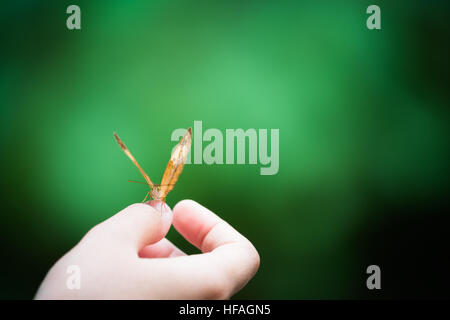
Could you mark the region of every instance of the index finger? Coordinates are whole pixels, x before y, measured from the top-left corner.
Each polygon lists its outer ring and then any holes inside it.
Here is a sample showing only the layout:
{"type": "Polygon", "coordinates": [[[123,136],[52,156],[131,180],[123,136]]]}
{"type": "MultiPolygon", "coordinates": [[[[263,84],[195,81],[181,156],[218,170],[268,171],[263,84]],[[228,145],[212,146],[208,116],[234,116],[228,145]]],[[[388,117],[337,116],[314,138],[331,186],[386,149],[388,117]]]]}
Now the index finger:
{"type": "Polygon", "coordinates": [[[249,241],[239,233],[225,221],[209,210],[196,202],[191,200],[183,200],[177,204],[173,210],[173,225],[182,236],[192,244],[198,248],[204,253],[209,252],[227,243],[242,242],[249,241]]]}
{"type": "Polygon", "coordinates": [[[191,200],[183,200],[177,204],[173,210],[173,225],[188,241],[202,250],[203,254],[196,254],[188,256],[181,256],[168,259],[164,258],[146,259],[141,259],[137,275],[146,279],[143,283],[149,284],[153,288],[157,287],[160,296],[172,299],[223,299],[228,298],[243,287],[254,275],[258,269],[260,260],[258,253],[249,240],[239,233],[225,221],[206,208],[191,200]],[[174,292],[173,287],[178,288],[174,292]]]}
{"type": "Polygon", "coordinates": [[[200,249],[204,253],[208,253],[201,258],[209,260],[212,266],[216,271],[218,277],[225,278],[229,283],[231,287],[231,291],[235,292],[244,286],[254,275],[259,267],[260,259],[257,251],[250,241],[248,240],[225,221],[209,210],[196,202],[191,200],[185,200],[178,203],[173,210],[173,224],[177,231],[187,239],[191,243],[200,249]]]}

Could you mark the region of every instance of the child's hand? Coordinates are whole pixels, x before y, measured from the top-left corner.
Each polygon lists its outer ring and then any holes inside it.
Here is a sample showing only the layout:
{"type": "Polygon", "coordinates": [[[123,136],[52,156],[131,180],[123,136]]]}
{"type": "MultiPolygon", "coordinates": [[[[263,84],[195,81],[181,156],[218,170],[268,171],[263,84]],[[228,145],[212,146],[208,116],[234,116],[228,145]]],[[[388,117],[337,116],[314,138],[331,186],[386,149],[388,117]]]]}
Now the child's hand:
{"type": "Polygon", "coordinates": [[[193,201],[185,200],[177,204],[172,213],[166,204],[162,210],[146,204],[133,204],[112,217],[91,229],[80,242],[54,265],[47,275],[37,293],[36,299],[227,299],[242,288],[255,274],[259,266],[259,255],[251,243],[228,224],[206,208],[193,201]],[[173,226],[191,243],[200,249],[203,253],[187,256],[165,238],[173,219],[173,226]],[[70,266],[74,266],[79,271],[80,289],[68,285],[68,279],[73,276],[70,266]]]}

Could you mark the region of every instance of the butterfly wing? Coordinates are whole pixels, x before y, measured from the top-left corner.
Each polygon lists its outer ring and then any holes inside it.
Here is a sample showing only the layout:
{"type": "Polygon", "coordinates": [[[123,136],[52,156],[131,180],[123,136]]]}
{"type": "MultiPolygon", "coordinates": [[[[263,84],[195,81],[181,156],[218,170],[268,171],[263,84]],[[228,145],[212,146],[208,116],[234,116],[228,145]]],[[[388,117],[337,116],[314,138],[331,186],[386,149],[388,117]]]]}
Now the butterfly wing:
{"type": "Polygon", "coordinates": [[[139,170],[143,176],[150,187],[153,188],[154,185],[149,177],[140,166],[134,157],[126,146],[116,133],[114,133],[114,136],[117,142],[126,155],[127,155],[136,166],[139,170]]]}
{"type": "Polygon", "coordinates": [[[161,197],[165,198],[169,192],[173,189],[183,169],[189,151],[191,147],[192,137],[192,131],[190,127],[182,138],[181,138],[172,155],[168,163],[163,176],[161,183],[160,189],[161,197]]]}

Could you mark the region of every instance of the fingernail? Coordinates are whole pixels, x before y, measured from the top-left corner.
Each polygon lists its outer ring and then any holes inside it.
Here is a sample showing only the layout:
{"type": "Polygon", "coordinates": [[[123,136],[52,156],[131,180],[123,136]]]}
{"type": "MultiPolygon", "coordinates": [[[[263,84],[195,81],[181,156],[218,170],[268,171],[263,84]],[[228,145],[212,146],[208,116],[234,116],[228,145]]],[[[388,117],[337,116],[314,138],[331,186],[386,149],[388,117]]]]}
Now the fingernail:
{"type": "Polygon", "coordinates": [[[152,200],[147,202],[147,204],[148,204],[154,208],[161,216],[164,215],[165,212],[170,211],[170,209],[167,204],[166,205],[163,201],[156,200],[152,200]]]}

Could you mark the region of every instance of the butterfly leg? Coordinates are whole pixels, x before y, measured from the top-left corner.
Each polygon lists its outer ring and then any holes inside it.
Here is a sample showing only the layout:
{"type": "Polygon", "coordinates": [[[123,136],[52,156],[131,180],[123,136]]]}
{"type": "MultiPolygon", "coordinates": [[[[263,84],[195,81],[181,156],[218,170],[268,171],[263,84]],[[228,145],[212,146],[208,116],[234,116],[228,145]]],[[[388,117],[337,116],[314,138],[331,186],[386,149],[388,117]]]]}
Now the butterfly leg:
{"type": "Polygon", "coordinates": [[[150,193],[150,191],[148,191],[143,201],[141,202],[144,203],[146,201],[150,193]]]}

